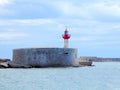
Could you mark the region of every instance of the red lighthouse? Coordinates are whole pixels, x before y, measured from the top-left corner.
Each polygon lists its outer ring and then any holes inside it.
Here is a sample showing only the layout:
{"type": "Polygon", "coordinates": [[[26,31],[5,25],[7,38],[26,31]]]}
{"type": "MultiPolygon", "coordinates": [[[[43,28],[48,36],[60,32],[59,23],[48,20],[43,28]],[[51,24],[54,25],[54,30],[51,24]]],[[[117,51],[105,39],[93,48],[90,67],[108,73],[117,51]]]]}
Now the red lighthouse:
{"type": "Polygon", "coordinates": [[[69,35],[68,32],[67,28],[66,28],[63,35],[62,36],[64,40],[64,48],[68,48],[68,41],[70,37],[70,33],[69,35]]]}

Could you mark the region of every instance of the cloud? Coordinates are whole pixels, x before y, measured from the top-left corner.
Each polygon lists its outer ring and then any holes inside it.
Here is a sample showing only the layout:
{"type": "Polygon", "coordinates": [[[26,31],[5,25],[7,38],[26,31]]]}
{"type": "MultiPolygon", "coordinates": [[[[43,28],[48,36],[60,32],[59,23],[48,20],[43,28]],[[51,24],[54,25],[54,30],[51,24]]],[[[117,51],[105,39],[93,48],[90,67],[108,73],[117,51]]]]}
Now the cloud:
{"type": "Polygon", "coordinates": [[[8,40],[20,38],[23,38],[29,36],[25,33],[19,32],[12,32],[8,31],[10,32],[0,32],[0,40],[8,40]]]}
{"type": "Polygon", "coordinates": [[[72,39],[73,41],[86,42],[91,42],[97,40],[97,38],[91,37],[73,37],[72,39]]]}
{"type": "Polygon", "coordinates": [[[84,8],[81,4],[77,4],[77,5],[72,2],[66,1],[55,1],[53,4],[54,7],[60,12],[61,12],[62,17],[71,18],[69,17],[76,18],[87,18],[87,19],[91,18],[91,17],[88,12],[89,11],[84,10],[84,8]]]}
{"type": "MultiPolygon", "coordinates": [[[[62,19],[17,19],[5,20],[1,20],[0,23],[1,29],[2,31],[2,27],[5,26],[13,28],[13,27],[17,29],[17,30],[21,30],[19,28],[23,29],[20,27],[27,28],[33,28],[31,27],[36,28],[34,27],[35,25],[37,30],[38,30],[37,28],[43,28],[44,30],[55,31],[59,31],[59,32],[64,30],[65,28],[65,26],[67,26],[71,33],[75,34],[86,35],[84,34],[89,35],[95,35],[93,36],[105,35],[109,34],[113,32],[118,32],[120,27],[120,23],[107,23],[91,20],[87,20],[71,19],[66,19],[60,18],[62,19]],[[49,30],[48,28],[49,26],[49,30]]],[[[10,29],[13,30],[15,29],[10,29]]],[[[4,28],[3,29],[4,31],[4,28]]]]}
{"type": "Polygon", "coordinates": [[[11,2],[11,0],[0,0],[0,6],[4,6],[10,4],[11,2]]]}
{"type": "Polygon", "coordinates": [[[22,25],[38,25],[49,24],[56,23],[51,19],[12,19],[8,20],[1,20],[0,22],[0,26],[9,25],[7,26],[12,25],[17,25],[15,24],[22,25]]]}
{"type": "Polygon", "coordinates": [[[100,16],[101,15],[107,17],[107,16],[111,16],[112,17],[113,16],[114,17],[118,16],[116,17],[120,17],[120,5],[117,3],[103,2],[99,3],[95,3],[87,6],[86,8],[91,12],[91,10],[94,15],[93,16],[97,15],[100,16]]]}
{"type": "Polygon", "coordinates": [[[11,19],[31,19],[48,18],[66,18],[64,19],[68,18],[71,19],[71,18],[75,19],[86,20],[93,20],[105,22],[106,21],[119,21],[120,19],[120,1],[114,0],[115,1],[109,0],[104,0],[98,1],[90,0],[92,1],[87,0],[83,1],[74,0],[68,1],[70,0],[51,0],[51,2],[48,2],[48,0],[33,1],[29,2],[29,0],[17,1],[19,0],[0,0],[1,5],[9,5],[9,7],[1,8],[0,9],[0,15],[3,15],[0,18],[4,19],[8,18],[11,19]]]}
{"type": "Polygon", "coordinates": [[[0,0],[0,19],[4,19],[4,18],[12,16],[15,12],[12,10],[11,10],[9,6],[12,6],[13,4],[13,0],[0,0]]]}
{"type": "Polygon", "coordinates": [[[61,11],[61,16],[67,18],[81,19],[88,20],[88,19],[93,20],[105,22],[114,22],[112,21],[116,22],[120,21],[120,1],[111,1],[113,0],[105,1],[104,0],[98,1],[84,2],[80,1],[82,2],[78,1],[74,2],[70,1],[64,1],[60,0],[62,1],[56,1],[52,4],[60,13],[61,11]]]}

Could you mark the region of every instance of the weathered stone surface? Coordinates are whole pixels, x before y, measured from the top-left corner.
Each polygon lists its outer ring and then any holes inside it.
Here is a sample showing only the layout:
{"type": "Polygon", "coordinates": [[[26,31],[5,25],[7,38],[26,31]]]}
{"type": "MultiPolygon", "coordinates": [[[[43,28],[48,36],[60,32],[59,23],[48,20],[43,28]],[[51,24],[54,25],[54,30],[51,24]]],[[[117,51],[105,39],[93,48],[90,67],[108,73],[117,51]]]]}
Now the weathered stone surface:
{"type": "Polygon", "coordinates": [[[58,67],[62,66],[62,67],[66,66],[64,67],[69,66],[74,66],[76,63],[76,66],[78,62],[76,61],[77,55],[77,49],[69,48],[27,48],[23,49],[17,49],[13,50],[13,62],[15,63],[11,63],[10,66],[11,66],[18,67],[16,66],[22,67],[23,65],[23,68],[25,64],[25,66],[38,67],[58,67]]]}

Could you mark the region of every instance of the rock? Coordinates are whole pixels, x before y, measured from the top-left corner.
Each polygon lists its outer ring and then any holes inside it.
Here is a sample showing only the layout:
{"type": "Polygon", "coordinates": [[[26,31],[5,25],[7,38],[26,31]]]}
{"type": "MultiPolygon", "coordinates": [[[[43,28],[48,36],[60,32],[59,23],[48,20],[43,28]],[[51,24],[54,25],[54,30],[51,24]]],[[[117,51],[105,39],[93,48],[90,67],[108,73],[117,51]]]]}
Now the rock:
{"type": "Polygon", "coordinates": [[[0,63],[0,68],[8,68],[9,67],[8,62],[4,62],[0,63]]]}
{"type": "Polygon", "coordinates": [[[78,58],[78,61],[81,66],[92,66],[92,62],[89,58],[83,57],[82,58],[78,58]]]}
{"type": "Polygon", "coordinates": [[[85,66],[92,66],[92,61],[80,61],[79,64],[85,66]]]}
{"type": "Polygon", "coordinates": [[[0,68],[8,68],[9,66],[8,65],[8,61],[9,63],[10,59],[2,58],[0,58],[0,68]]]}
{"type": "Polygon", "coordinates": [[[12,61],[8,62],[9,69],[10,68],[31,68],[31,66],[23,64],[20,64],[19,62],[19,64],[12,61]]]}

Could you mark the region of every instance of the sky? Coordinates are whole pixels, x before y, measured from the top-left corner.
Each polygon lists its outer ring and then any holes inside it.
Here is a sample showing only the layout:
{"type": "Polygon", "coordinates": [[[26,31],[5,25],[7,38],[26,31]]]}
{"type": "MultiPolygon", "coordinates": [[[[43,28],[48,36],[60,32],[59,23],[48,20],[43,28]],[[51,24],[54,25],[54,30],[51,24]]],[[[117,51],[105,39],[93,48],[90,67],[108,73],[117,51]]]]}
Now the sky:
{"type": "Polygon", "coordinates": [[[12,55],[13,49],[22,48],[43,47],[58,47],[62,48],[64,44],[63,41],[62,35],[67,26],[68,31],[71,35],[71,37],[69,41],[69,47],[72,48],[77,48],[78,50],[78,57],[83,56],[90,56],[119,58],[120,56],[120,4],[120,0],[0,0],[0,58],[8,58],[12,59],[12,55]]]}

